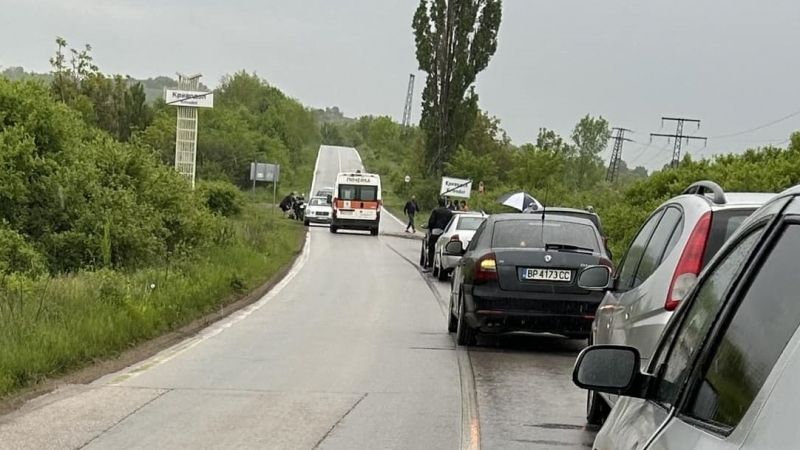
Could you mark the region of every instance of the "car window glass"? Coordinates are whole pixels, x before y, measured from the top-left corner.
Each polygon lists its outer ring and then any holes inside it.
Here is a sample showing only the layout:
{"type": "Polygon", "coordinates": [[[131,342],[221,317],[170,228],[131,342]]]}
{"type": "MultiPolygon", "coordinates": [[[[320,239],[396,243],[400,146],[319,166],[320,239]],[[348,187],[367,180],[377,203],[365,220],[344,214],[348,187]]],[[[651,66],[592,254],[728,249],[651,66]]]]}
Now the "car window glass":
{"type": "Polygon", "coordinates": [[[673,207],[668,207],[665,211],[661,219],[645,249],[635,276],[633,282],[632,287],[637,287],[651,276],[660,263],[661,257],[677,225],[681,221],[682,214],[680,210],[673,207]]]}
{"type": "Polygon", "coordinates": [[[496,222],[492,236],[492,248],[545,248],[545,244],[563,244],[572,245],[596,251],[600,250],[596,229],[590,224],[562,221],[553,219],[545,220],[504,220],[496,222]]]}
{"type": "Polygon", "coordinates": [[[797,275],[797,269],[800,265],[800,225],[790,225],[784,232],[769,255],[760,267],[741,302],[723,337],[719,342],[701,383],[688,409],[688,414],[697,418],[725,428],[734,428],[745,414],[800,324],[800,302],[797,297],[800,287],[800,279],[797,275]]]}
{"type": "Polygon", "coordinates": [[[737,244],[713,269],[711,273],[702,280],[702,284],[691,299],[686,311],[682,315],[680,325],[671,330],[675,338],[670,341],[664,341],[669,347],[669,352],[665,357],[657,356],[660,362],[667,361],[660,367],[656,367],[656,375],[660,374],[653,398],[657,402],[668,407],[675,403],[681,387],[691,369],[691,364],[699,350],[722,304],[727,291],[763,232],[763,227],[751,233],[737,244]]]}
{"type": "Polygon", "coordinates": [[[476,230],[486,219],[482,217],[462,217],[459,221],[456,227],[457,230],[462,230],[467,231],[476,230]]]}
{"type": "Polygon", "coordinates": [[[684,226],[684,221],[680,220],[677,227],[675,228],[663,254],[662,255],[659,263],[666,259],[674,249],[678,242],[683,232],[684,226]]]}
{"type": "Polygon", "coordinates": [[[650,217],[641,228],[639,232],[630,245],[619,270],[619,275],[617,285],[617,289],[625,291],[630,288],[635,273],[644,251],[646,244],[664,212],[660,210],[650,217]]]}
{"type": "Polygon", "coordinates": [[[467,252],[472,251],[476,248],[486,227],[487,222],[485,220],[478,228],[475,233],[471,241],[466,250],[467,252]]]}

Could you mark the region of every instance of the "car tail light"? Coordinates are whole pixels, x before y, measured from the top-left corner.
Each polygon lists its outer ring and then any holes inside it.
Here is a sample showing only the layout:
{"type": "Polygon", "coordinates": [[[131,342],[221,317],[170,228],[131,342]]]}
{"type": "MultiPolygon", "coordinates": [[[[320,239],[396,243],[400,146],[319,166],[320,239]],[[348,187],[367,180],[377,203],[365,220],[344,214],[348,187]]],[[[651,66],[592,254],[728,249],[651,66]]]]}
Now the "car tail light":
{"type": "Polygon", "coordinates": [[[668,312],[674,310],[683,299],[693,285],[702,268],[702,262],[710,230],[711,222],[711,212],[706,212],[696,224],[681,255],[675,271],[673,275],[665,304],[665,308],[668,312]]]}
{"type": "Polygon", "coordinates": [[[475,271],[475,280],[489,281],[498,280],[495,253],[490,253],[483,256],[476,262],[475,271]]]}
{"type": "Polygon", "coordinates": [[[455,234],[451,236],[450,241],[460,241],[459,235],[457,234],[455,234]]]}

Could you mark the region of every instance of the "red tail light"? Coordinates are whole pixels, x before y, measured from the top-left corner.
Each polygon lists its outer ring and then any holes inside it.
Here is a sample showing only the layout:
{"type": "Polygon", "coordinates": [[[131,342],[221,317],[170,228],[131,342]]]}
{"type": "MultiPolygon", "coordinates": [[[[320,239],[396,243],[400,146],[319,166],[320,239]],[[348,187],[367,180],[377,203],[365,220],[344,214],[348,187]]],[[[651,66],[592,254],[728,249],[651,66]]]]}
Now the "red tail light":
{"type": "Polygon", "coordinates": [[[488,281],[493,281],[498,279],[496,263],[496,258],[494,253],[489,253],[480,258],[476,263],[475,268],[475,280],[488,281]]]}
{"type": "Polygon", "coordinates": [[[710,230],[711,222],[711,212],[706,212],[700,219],[695,226],[682,253],[672,279],[665,304],[665,309],[669,311],[674,310],[683,299],[693,285],[702,268],[702,262],[710,230]]]}
{"type": "Polygon", "coordinates": [[[457,234],[455,234],[451,236],[450,241],[460,241],[459,235],[457,234]]]}

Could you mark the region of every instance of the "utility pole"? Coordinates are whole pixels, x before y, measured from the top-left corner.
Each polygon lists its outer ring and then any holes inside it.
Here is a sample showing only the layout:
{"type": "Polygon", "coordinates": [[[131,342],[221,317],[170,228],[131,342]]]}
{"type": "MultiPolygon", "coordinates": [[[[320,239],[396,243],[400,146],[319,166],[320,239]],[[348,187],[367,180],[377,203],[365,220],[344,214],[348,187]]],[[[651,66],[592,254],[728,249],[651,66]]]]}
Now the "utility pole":
{"type": "Polygon", "coordinates": [[[672,158],[670,165],[671,168],[677,168],[680,163],[682,142],[685,138],[687,145],[690,139],[701,139],[707,142],[707,138],[698,136],[683,136],[683,127],[685,122],[696,123],[699,130],[700,124],[700,120],[696,119],[677,118],[669,117],[662,117],[662,128],[664,121],[676,121],[677,125],[676,134],[669,134],[651,133],[650,136],[652,141],[652,137],[661,137],[674,138],[675,141],[672,158]]]}
{"type": "Polygon", "coordinates": [[[409,127],[411,124],[411,114],[413,94],[415,76],[413,73],[409,75],[409,80],[407,93],[402,121],[402,127],[405,128],[409,127]]]}
{"type": "Polygon", "coordinates": [[[614,145],[606,176],[606,180],[612,183],[615,182],[619,175],[619,169],[622,156],[622,148],[625,141],[631,142],[632,140],[625,137],[625,133],[629,132],[633,133],[633,131],[625,128],[618,128],[616,127],[611,130],[615,132],[614,141],[614,145]]]}

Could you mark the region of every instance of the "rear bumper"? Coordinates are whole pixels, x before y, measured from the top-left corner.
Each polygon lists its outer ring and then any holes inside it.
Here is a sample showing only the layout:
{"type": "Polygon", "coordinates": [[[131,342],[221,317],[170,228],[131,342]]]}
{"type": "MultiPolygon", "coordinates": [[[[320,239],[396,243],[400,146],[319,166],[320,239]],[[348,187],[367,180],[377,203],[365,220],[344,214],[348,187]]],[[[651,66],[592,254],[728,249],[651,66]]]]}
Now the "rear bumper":
{"type": "Polygon", "coordinates": [[[555,294],[502,291],[496,287],[478,286],[464,286],[465,316],[467,324],[484,332],[500,332],[519,331],[552,333],[587,339],[591,333],[592,325],[596,311],[603,298],[603,292],[593,292],[585,295],[575,294],[555,294]]]}
{"type": "Polygon", "coordinates": [[[461,258],[460,256],[449,255],[447,254],[442,254],[440,260],[441,258],[441,267],[446,270],[451,270],[455,268],[461,258]]]}
{"type": "Polygon", "coordinates": [[[343,229],[364,230],[368,230],[379,227],[380,220],[369,220],[347,219],[339,219],[335,217],[330,222],[332,226],[343,229]]]}

